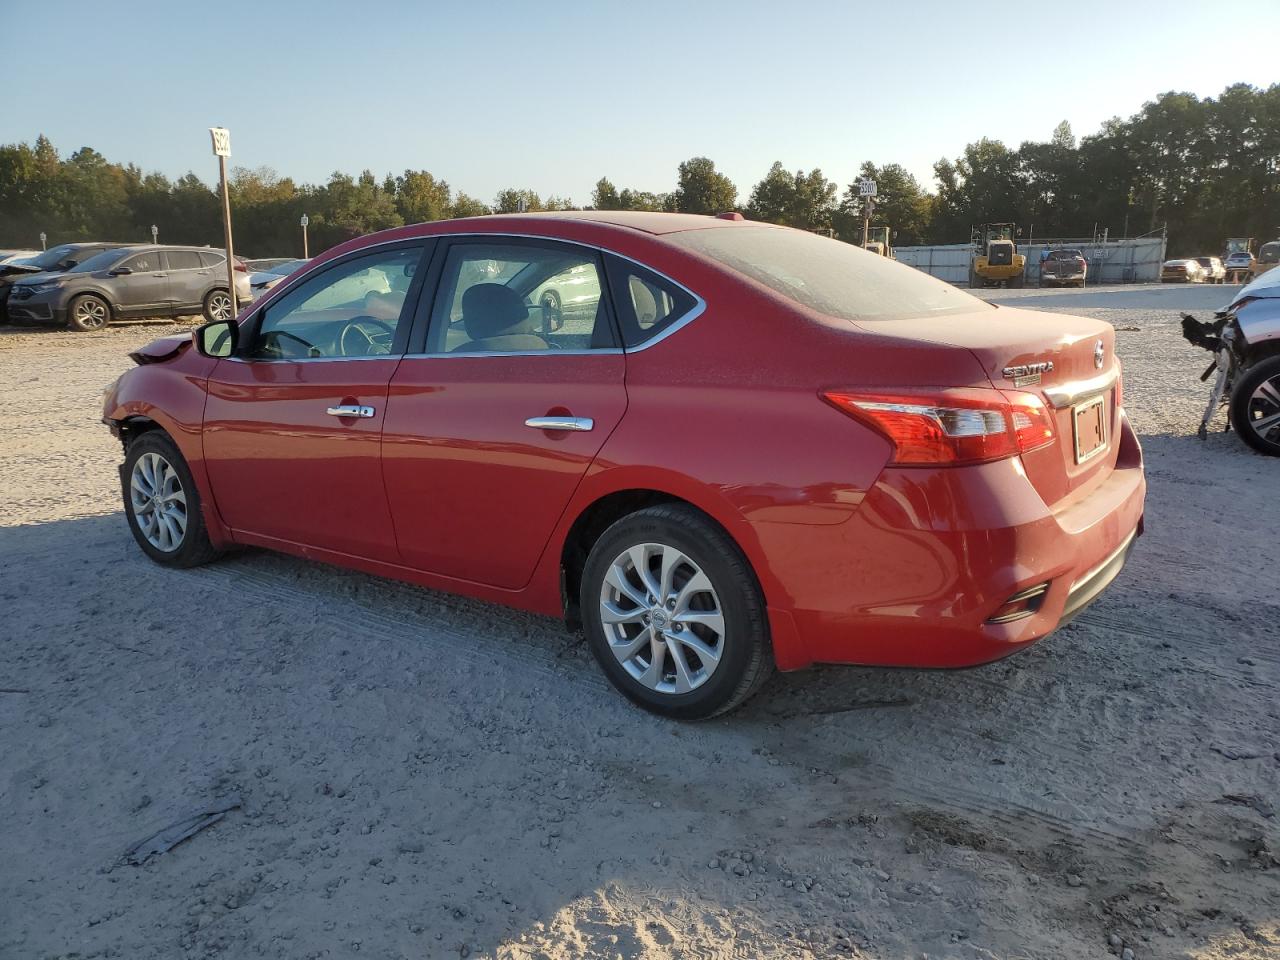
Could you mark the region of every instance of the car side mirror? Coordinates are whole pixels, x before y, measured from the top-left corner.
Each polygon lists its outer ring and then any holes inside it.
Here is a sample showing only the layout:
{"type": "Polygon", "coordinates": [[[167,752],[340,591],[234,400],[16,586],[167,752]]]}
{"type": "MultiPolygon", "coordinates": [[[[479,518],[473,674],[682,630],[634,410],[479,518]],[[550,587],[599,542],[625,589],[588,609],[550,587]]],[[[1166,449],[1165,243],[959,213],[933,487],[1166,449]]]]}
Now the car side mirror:
{"type": "Polygon", "coordinates": [[[118,267],[110,271],[110,275],[113,276],[129,275],[133,273],[132,269],[126,266],[118,267]]]}
{"type": "Polygon", "coordinates": [[[226,320],[217,320],[198,327],[192,332],[192,338],[195,348],[201,355],[212,358],[226,358],[233,354],[237,345],[238,328],[233,322],[226,320]]]}

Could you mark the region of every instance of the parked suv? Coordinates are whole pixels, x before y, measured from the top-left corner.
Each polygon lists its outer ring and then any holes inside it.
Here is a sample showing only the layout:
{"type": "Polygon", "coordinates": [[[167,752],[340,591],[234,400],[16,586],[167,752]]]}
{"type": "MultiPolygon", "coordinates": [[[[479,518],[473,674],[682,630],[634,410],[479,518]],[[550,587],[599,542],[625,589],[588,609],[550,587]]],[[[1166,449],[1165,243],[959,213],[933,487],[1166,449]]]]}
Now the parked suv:
{"type": "Polygon", "coordinates": [[[12,284],[18,279],[42,273],[62,273],[105,251],[120,249],[129,245],[115,242],[86,242],[62,244],[49,249],[23,262],[10,262],[0,265],[0,324],[7,323],[9,319],[6,304],[12,284]]]}
{"type": "MultiPolygon", "coordinates": [[[[8,296],[8,312],[13,320],[60,322],[80,331],[96,330],[117,319],[184,315],[202,313],[207,320],[230,319],[235,312],[227,288],[225,251],[211,248],[145,245],[106,251],[82,262],[63,273],[41,273],[15,281],[8,296]]],[[[242,264],[237,263],[236,294],[243,303],[249,299],[248,275],[242,264]]]]}

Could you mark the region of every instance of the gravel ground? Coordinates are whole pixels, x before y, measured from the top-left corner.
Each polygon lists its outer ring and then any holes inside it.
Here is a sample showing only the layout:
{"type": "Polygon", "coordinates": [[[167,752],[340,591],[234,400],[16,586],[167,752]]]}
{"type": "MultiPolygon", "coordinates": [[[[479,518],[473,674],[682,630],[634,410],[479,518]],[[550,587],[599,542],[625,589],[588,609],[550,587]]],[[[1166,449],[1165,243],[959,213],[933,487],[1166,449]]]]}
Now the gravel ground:
{"type": "Polygon", "coordinates": [[[1280,724],[1276,562],[1280,463],[1252,454],[1232,435],[1193,436],[1207,390],[1196,378],[1210,358],[1180,341],[1177,310],[1207,312],[1227,298],[1223,287],[1141,287],[995,293],[997,302],[1097,316],[1116,324],[1126,371],[1126,401],[1149,458],[1148,530],[1118,583],[1076,623],[1009,661],[961,673],[827,668],[777,678],[743,711],[707,725],[674,725],[638,712],[611,691],[578,641],[552,621],[259,551],[184,573],[152,566],[134,545],[118,505],[118,447],[98,421],[100,389],[129,363],[124,354],[168,325],[88,333],[0,329],[0,958],[505,957],[867,958],[1280,957],[1280,724]],[[121,861],[132,843],[192,813],[236,805],[220,822],[141,867],[121,861]]]}

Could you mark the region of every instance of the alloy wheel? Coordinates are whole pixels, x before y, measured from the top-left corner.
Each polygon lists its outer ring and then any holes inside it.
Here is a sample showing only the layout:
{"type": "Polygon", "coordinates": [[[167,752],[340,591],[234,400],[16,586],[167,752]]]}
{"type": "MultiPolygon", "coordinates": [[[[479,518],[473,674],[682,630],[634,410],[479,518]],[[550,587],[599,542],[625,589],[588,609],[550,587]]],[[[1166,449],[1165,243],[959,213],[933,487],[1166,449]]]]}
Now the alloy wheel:
{"type": "Polygon", "coordinates": [[[601,619],[610,652],[634,679],[655,692],[676,695],[690,692],[704,685],[716,670],[724,654],[725,622],[722,606],[711,580],[690,557],[668,544],[646,543],[630,547],[612,561],[602,585],[599,601],[601,619]]]}
{"type": "Polygon", "coordinates": [[[228,321],[232,319],[232,308],[230,296],[226,293],[218,292],[211,295],[209,299],[209,312],[213,321],[228,321]]]}
{"type": "Polygon", "coordinates": [[[105,326],[107,319],[107,308],[105,304],[98,300],[90,298],[85,298],[75,305],[75,318],[84,329],[97,329],[105,326]]]}
{"type": "Polygon", "coordinates": [[[187,530],[187,499],[176,470],[162,455],[147,451],[134,463],[130,479],[130,500],[135,521],[144,538],[156,549],[168,553],[176,551],[182,546],[187,530]]]}
{"type": "Polygon", "coordinates": [[[1247,407],[1247,425],[1259,438],[1268,442],[1280,444],[1280,374],[1260,382],[1251,395],[1247,407]]]}

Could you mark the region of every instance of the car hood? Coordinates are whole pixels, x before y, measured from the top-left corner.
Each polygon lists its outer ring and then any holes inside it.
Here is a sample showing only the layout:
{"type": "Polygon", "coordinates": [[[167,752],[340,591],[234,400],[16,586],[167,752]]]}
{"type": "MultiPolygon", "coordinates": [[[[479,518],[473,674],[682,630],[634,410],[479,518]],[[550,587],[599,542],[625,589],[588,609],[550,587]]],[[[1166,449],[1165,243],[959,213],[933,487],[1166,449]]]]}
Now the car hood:
{"type": "Polygon", "coordinates": [[[1280,268],[1273,268],[1260,276],[1240,290],[1224,310],[1230,310],[1246,300],[1280,298],[1280,268]]]}
{"type": "Polygon", "coordinates": [[[66,273],[56,272],[36,272],[22,275],[22,276],[14,278],[14,285],[33,285],[66,277],[66,273]]]}

